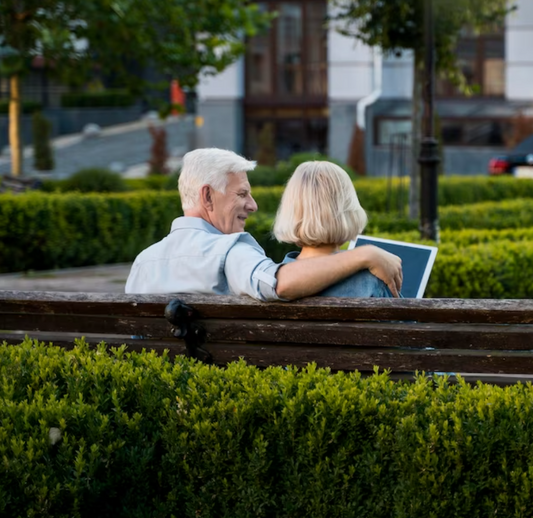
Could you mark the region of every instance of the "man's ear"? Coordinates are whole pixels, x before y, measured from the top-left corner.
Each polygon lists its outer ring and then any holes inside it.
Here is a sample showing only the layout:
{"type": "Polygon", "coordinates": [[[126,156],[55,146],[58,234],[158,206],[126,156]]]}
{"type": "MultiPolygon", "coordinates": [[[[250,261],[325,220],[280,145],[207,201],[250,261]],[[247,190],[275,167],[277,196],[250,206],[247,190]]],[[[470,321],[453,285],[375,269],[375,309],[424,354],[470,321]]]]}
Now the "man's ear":
{"type": "Polygon", "coordinates": [[[202,185],[200,192],[200,201],[203,208],[209,211],[213,211],[213,191],[211,185],[202,185]]]}

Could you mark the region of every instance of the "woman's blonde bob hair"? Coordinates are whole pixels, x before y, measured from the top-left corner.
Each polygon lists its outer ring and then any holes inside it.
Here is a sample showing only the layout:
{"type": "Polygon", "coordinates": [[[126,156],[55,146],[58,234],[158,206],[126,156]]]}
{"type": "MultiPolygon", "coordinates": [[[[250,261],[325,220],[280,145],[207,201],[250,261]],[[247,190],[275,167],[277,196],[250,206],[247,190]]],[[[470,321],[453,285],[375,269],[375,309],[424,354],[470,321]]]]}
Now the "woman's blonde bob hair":
{"type": "Polygon", "coordinates": [[[310,161],[303,163],[297,167],[288,182],[279,206],[273,228],[273,233],[278,241],[295,244],[301,246],[340,245],[354,238],[362,232],[367,222],[367,216],[360,204],[352,182],[348,174],[336,164],[325,161],[310,161]]]}

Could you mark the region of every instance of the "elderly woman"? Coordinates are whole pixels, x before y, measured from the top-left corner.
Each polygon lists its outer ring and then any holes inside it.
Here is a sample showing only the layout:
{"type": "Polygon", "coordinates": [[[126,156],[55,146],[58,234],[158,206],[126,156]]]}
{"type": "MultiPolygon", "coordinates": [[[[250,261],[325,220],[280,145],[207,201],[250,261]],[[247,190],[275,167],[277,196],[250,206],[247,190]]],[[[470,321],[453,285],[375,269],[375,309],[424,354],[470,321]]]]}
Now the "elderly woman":
{"type": "MultiPolygon", "coordinates": [[[[312,161],[303,163],[295,170],[286,187],[274,223],[273,232],[278,241],[297,245],[302,248],[300,252],[289,252],[283,262],[300,261],[310,258],[337,253],[341,244],[354,238],[362,232],[367,222],[367,216],[360,204],[350,177],[342,168],[330,162],[322,161],[312,161]]],[[[387,285],[367,270],[363,270],[317,294],[317,295],[336,297],[392,297],[387,285]]]]}

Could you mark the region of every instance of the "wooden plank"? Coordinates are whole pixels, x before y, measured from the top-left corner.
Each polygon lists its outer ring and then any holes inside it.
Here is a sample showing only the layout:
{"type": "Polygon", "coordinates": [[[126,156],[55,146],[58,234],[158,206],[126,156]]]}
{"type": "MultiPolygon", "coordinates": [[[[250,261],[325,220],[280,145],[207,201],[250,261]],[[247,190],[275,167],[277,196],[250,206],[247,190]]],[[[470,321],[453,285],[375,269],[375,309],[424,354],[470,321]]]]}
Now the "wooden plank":
{"type": "MultiPolygon", "coordinates": [[[[424,348],[428,347],[441,348],[500,350],[533,350],[533,326],[472,324],[449,324],[390,322],[377,323],[296,321],[286,320],[271,321],[259,320],[243,320],[201,319],[197,321],[208,333],[208,343],[215,341],[283,343],[301,343],[321,345],[346,345],[383,347],[398,346],[424,348]]],[[[89,333],[145,336],[149,338],[171,338],[171,325],[163,318],[144,318],[64,315],[0,314],[0,329],[10,330],[89,333]]]]}
{"type": "MultiPolygon", "coordinates": [[[[248,364],[263,367],[274,365],[284,366],[291,365],[302,367],[310,363],[315,363],[320,367],[328,367],[334,370],[357,370],[370,373],[376,365],[383,369],[390,369],[394,373],[410,373],[416,371],[451,373],[459,372],[467,377],[495,382],[503,375],[533,375],[533,351],[514,352],[506,351],[418,350],[413,349],[333,346],[315,346],[292,344],[232,344],[216,342],[209,344],[208,348],[216,364],[223,366],[230,362],[243,358],[248,364]]],[[[110,346],[128,345],[128,351],[137,351],[153,349],[159,353],[169,350],[170,357],[187,352],[183,341],[133,340],[129,337],[107,337],[92,335],[86,337],[86,341],[94,346],[103,340],[110,346]]],[[[29,337],[69,348],[73,345],[74,336],[63,335],[59,338],[52,333],[32,333],[29,337]]],[[[0,337],[0,342],[4,339],[14,345],[21,342],[24,338],[19,334],[8,335],[4,332],[0,337]]]]}
{"type": "Polygon", "coordinates": [[[0,313],[30,312],[35,313],[93,314],[121,316],[159,316],[167,303],[172,299],[178,297],[195,308],[202,318],[247,318],[305,320],[353,321],[364,320],[390,320],[428,322],[498,323],[518,323],[533,324],[533,300],[447,299],[342,299],[322,297],[312,297],[289,303],[261,303],[247,297],[190,295],[182,294],[154,295],[133,295],[101,293],[23,292],[5,291],[0,293],[0,313]]]}
{"type": "Polygon", "coordinates": [[[399,346],[419,348],[431,347],[436,348],[499,350],[533,350],[533,326],[472,324],[427,324],[396,322],[367,323],[296,321],[284,320],[275,321],[253,320],[201,320],[197,320],[208,332],[208,342],[217,341],[288,343],[367,346],[382,347],[399,346]]]}
{"type": "Polygon", "coordinates": [[[242,358],[249,364],[265,367],[271,365],[292,365],[301,367],[314,362],[320,367],[328,367],[334,370],[349,370],[372,371],[375,365],[383,369],[390,369],[394,372],[413,372],[417,370],[428,372],[467,372],[499,374],[533,374],[533,353],[529,352],[458,351],[454,350],[444,351],[411,350],[376,348],[321,347],[255,344],[218,344],[210,344],[208,348],[216,364],[224,364],[242,358]]]}
{"type": "Polygon", "coordinates": [[[144,318],[124,317],[118,318],[101,316],[46,314],[0,314],[0,329],[22,331],[46,331],[58,334],[62,332],[73,333],[97,333],[103,335],[111,334],[144,336],[151,338],[171,338],[171,325],[161,316],[157,318],[144,318]]]}

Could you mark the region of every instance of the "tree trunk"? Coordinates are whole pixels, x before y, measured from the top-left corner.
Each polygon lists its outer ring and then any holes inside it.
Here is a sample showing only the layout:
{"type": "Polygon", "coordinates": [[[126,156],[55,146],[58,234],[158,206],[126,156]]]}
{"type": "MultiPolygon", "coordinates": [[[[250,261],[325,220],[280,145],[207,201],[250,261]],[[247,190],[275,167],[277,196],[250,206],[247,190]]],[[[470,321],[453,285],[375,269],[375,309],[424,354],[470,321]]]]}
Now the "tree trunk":
{"type": "Polygon", "coordinates": [[[13,176],[20,176],[22,173],[23,158],[22,153],[22,147],[20,127],[21,121],[21,102],[20,81],[20,77],[17,73],[10,77],[10,92],[9,115],[9,139],[11,155],[11,172],[13,176]]]}
{"type": "Polygon", "coordinates": [[[414,60],[413,79],[412,112],[411,118],[412,126],[411,146],[412,164],[410,178],[409,201],[409,219],[419,220],[420,200],[420,166],[418,162],[420,151],[422,128],[423,102],[422,97],[423,75],[423,62],[419,54],[415,52],[414,60]]]}

